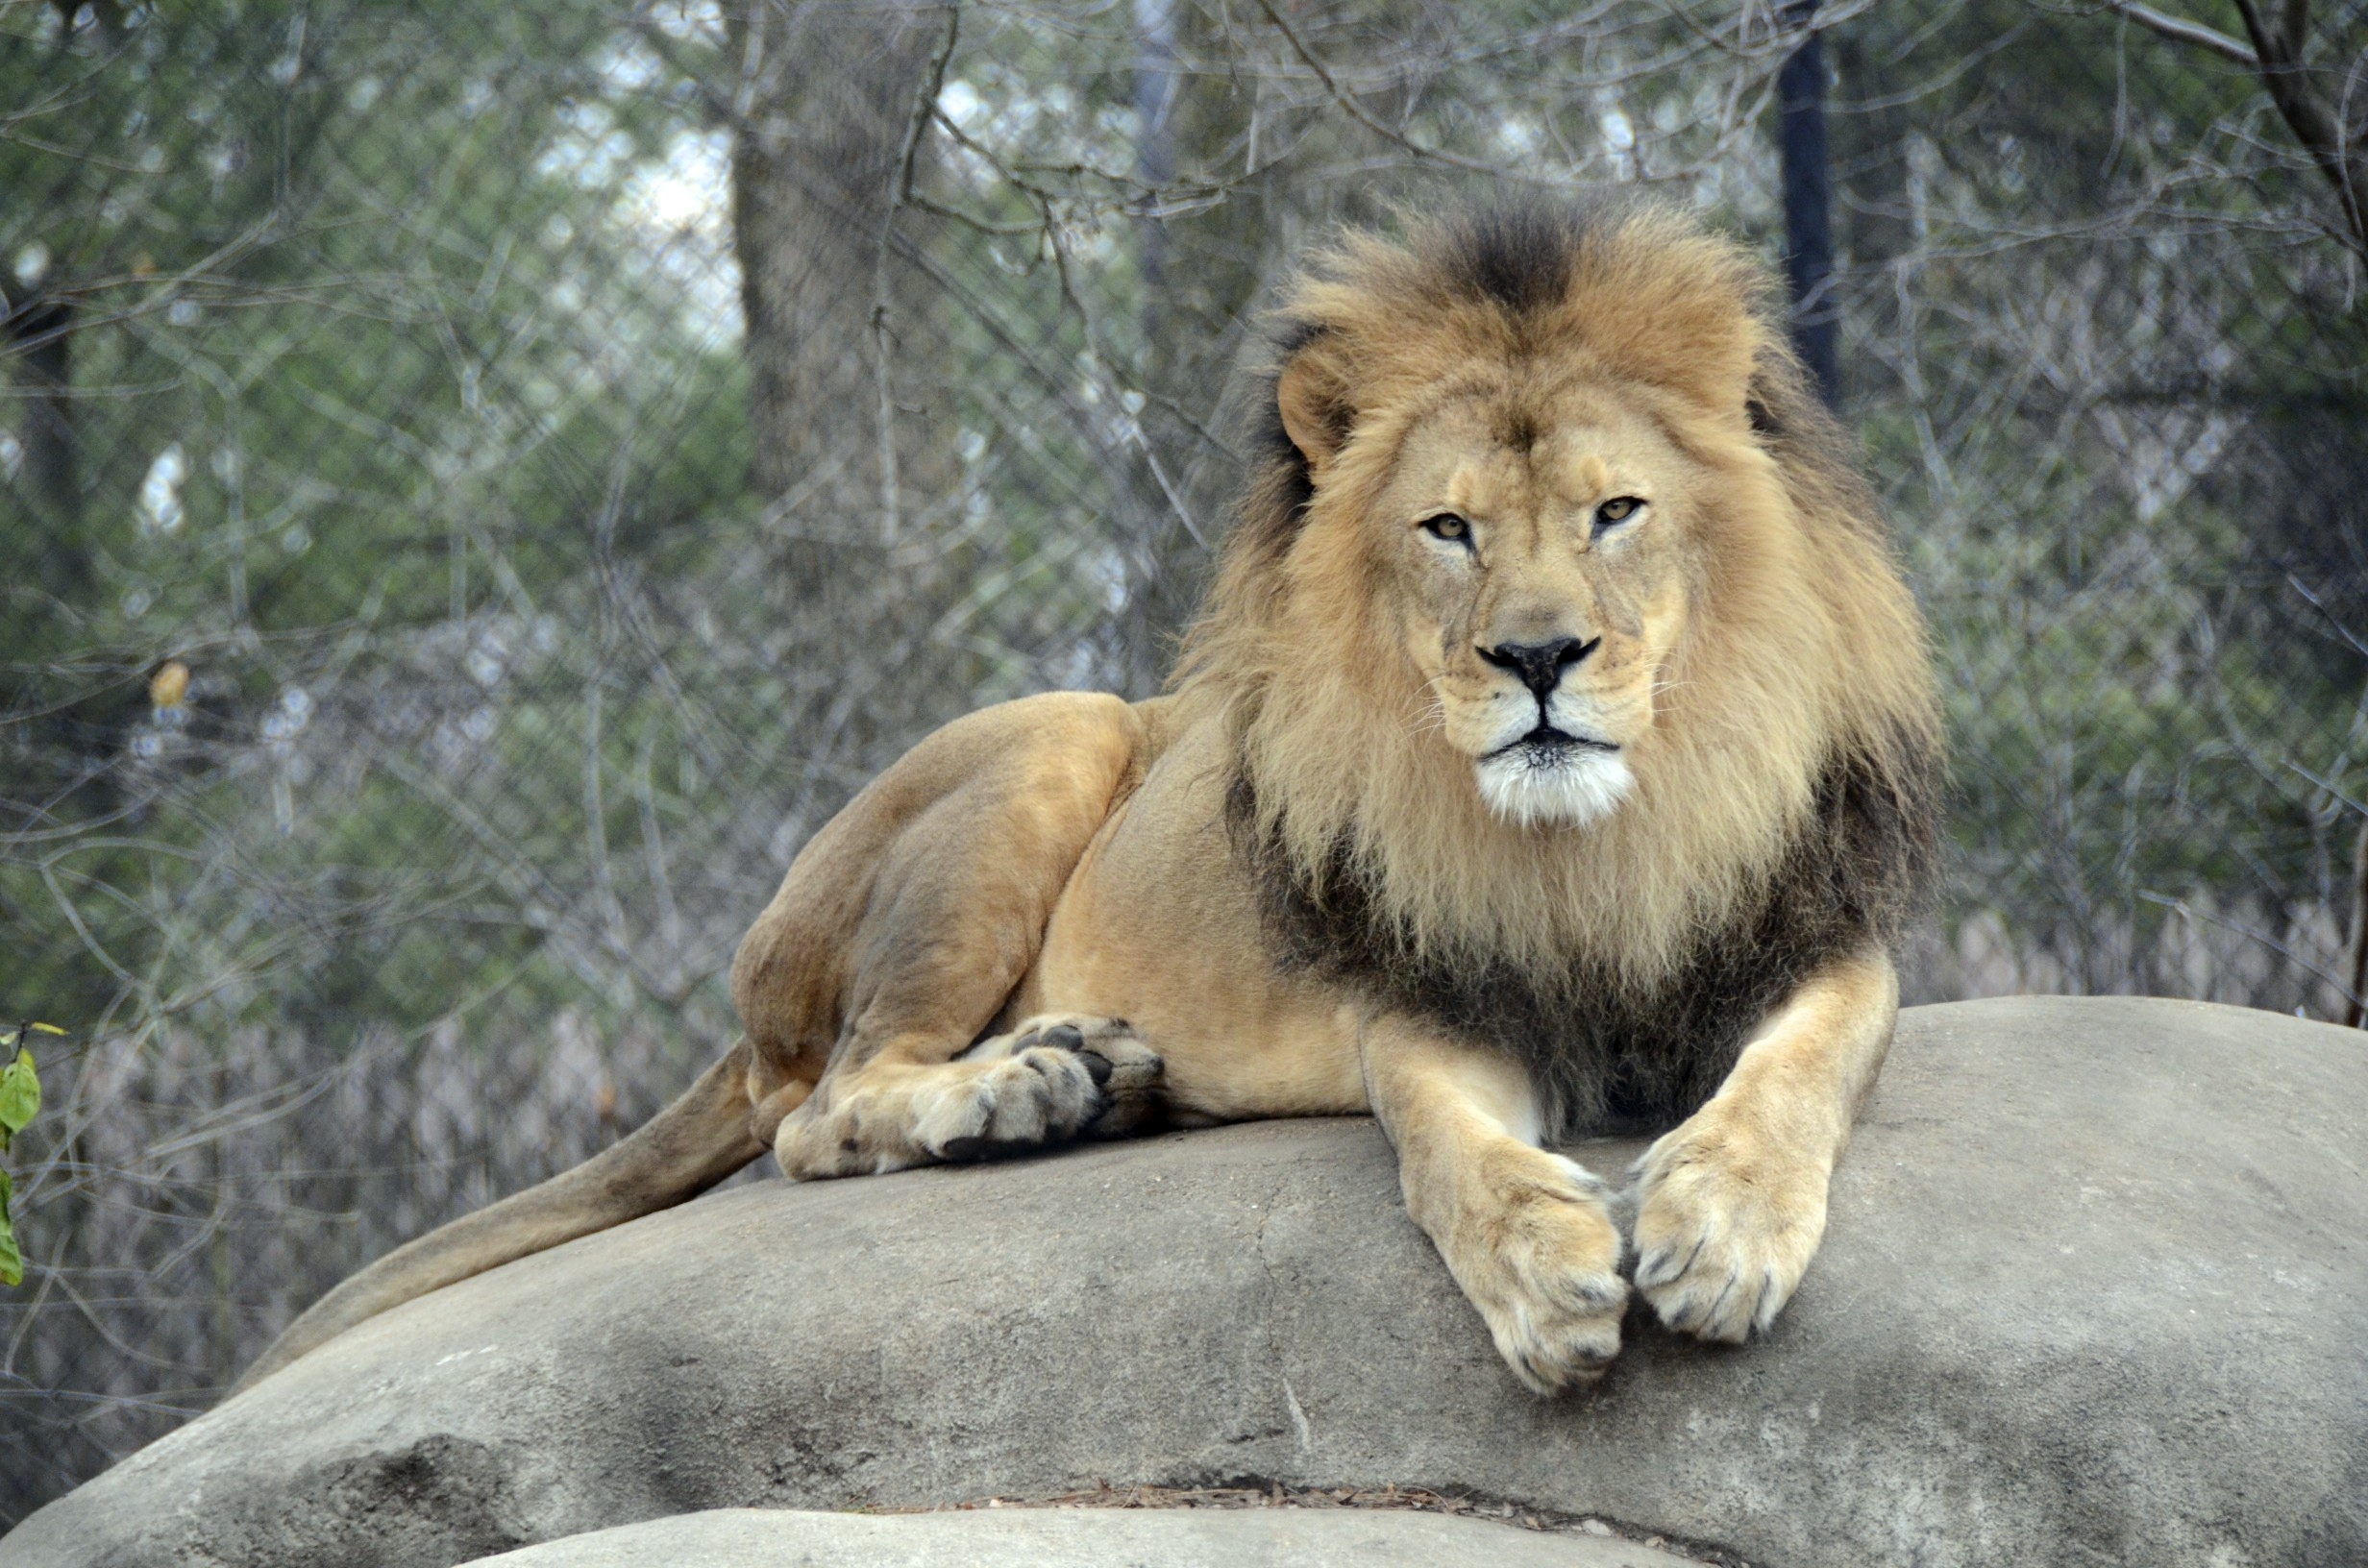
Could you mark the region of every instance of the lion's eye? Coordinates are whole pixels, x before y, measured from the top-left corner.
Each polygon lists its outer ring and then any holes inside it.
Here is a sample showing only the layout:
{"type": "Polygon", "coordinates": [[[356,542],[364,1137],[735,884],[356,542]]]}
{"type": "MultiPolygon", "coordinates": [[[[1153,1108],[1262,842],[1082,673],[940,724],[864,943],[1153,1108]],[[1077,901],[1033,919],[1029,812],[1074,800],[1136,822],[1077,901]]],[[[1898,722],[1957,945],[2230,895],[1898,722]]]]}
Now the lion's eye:
{"type": "Polygon", "coordinates": [[[1422,520],[1420,527],[1436,538],[1447,542],[1468,545],[1470,541],[1470,524],[1457,514],[1443,513],[1422,520]]]}
{"type": "Polygon", "coordinates": [[[1594,531],[1599,532],[1609,527],[1631,520],[1643,509],[1645,503],[1640,498],[1619,497],[1603,502],[1596,509],[1594,520],[1594,531]]]}

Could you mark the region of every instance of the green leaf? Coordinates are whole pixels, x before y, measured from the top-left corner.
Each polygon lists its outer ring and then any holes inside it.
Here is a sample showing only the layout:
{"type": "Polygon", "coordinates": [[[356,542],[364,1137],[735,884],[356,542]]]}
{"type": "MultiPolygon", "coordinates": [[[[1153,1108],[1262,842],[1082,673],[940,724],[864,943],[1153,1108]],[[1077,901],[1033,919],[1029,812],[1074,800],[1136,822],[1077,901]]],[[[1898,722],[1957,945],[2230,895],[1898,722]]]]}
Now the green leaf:
{"type": "Polygon", "coordinates": [[[13,1063],[0,1072],[0,1147],[16,1133],[22,1130],[38,1111],[41,1101],[40,1090],[32,1055],[20,1049],[13,1063]]]}
{"type": "Polygon", "coordinates": [[[12,1193],[12,1186],[8,1173],[0,1169],[0,1284],[12,1287],[22,1283],[22,1256],[17,1244],[9,1210],[12,1193]]]}

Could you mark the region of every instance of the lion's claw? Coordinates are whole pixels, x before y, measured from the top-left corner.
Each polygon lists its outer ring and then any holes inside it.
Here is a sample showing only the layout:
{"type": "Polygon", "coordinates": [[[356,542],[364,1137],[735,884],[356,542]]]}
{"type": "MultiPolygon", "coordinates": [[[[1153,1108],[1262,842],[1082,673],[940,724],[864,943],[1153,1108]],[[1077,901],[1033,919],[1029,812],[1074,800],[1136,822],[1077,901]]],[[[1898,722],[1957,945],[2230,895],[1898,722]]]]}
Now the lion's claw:
{"type": "Polygon", "coordinates": [[[1662,1248],[1638,1261],[1635,1271],[1635,1283],[1640,1287],[1664,1285],[1682,1275],[1699,1256],[1703,1241],[1697,1237],[1692,1248],[1682,1262],[1672,1262],[1673,1249],[1662,1248]]]}

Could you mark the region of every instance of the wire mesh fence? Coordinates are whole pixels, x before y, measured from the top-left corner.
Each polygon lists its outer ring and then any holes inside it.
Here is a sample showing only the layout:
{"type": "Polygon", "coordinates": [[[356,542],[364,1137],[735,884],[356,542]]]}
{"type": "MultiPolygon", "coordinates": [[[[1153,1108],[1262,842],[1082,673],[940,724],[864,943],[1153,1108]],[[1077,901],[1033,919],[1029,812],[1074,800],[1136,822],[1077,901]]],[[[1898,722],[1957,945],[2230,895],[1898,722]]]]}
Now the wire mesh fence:
{"type": "Polygon", "coordinates": [[[1840,404],[1864,440],[1935,629],[1956,751],[1953,877],[1909,968],[1912,1000],[2027,991],[2149,992],[2343,1017],[2368,776],[2367,19],[2358,11],[1992,0],[1433,4],[1167,0],[1114,4],[646,0],[608,5],[254,0],[172,7],[7,0],[0,17],[0,1013],[73,1026],[41,1059],[50,1100],[12,1155],[27,1277],[0,1298],[0,1524],[202,1409],[297,1309],[394,1242],[573,1163],[641,1119],[730,1040],[721,971],[797,845],[875,770],[932,725],[986,701],[1058,685],[1152,692],[1223,524],[1239,411],[1227,401],[1274,280],[1329,225],[1492,193],[1639,184],[1779,251],[1776,82],[1811,28],[1821,36],[1832,168],[1840,404]]]}

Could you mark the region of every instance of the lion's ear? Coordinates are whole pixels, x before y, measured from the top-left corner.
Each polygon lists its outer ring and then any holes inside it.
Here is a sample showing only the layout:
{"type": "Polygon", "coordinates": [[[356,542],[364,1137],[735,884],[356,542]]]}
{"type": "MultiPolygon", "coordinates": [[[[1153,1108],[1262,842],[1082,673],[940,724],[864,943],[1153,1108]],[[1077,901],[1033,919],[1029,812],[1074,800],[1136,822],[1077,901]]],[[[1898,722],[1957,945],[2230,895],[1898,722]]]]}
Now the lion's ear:
{"type": "Polygon", "coordinates": [[[1275,385],[1276,407],[1286,434],[1307,464],[1312,478],[1321,474],[1345,441],[1351,427],[1352,412],[1341,379],[1320,345],[1311,345],[1293,355],[1283,366],[1275,385]]]}

